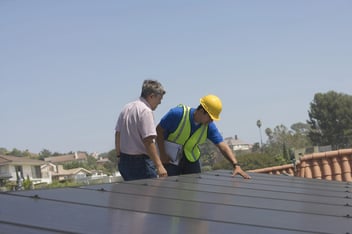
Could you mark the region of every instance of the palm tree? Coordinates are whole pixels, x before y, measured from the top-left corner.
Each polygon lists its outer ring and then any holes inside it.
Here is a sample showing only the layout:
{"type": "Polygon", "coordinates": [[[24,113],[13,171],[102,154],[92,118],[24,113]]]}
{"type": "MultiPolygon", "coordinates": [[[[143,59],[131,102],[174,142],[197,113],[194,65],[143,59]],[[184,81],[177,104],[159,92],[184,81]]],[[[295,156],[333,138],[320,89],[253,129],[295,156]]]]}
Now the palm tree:
{"type": "Polygon", "coordinates": [[[259,129],[260,139],[260,147],[262,150],[262,144],[263,146],[262,140],[261,127],[262,125],[261,120],[257,120],[257,123],[256,123],[259,129]]]}

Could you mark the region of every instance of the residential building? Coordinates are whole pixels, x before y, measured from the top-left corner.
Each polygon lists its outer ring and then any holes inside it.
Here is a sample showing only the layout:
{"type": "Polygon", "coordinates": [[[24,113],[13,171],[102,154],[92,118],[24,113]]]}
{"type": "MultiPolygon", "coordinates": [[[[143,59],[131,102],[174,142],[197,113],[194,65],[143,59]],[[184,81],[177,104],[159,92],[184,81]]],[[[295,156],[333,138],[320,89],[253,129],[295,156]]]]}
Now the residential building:
{"type": "Polygon", "coordinates": [[[50,162],[54,164],[63,164],[73,162],[86,162],[87,160],[87,154],[83,152],[76,152],[72,154],[63,155],[59,156],[56,156],[44,158],[45,162],[50,162]]]}
{"type": "Polygon", "coordinates": [[[98,164],[112,163],[111,162],[109,158],[108,158],[99,157],[96,162],[98,164]]]}
{"type": "Polygon", "coordinates": [[[52,180],[63,181],[69,180],[73,181],[77,181],[86,178],[92,174],[92,172],[84,168],[80,168],[66,169],[63,168],[63,165],[57,165],[55,171],[51,172],[52,178],[52,180]]]}
{"type": "Polygon", "coordinates": [[[20,157],[4,155],[0,155],[0,180],[4,181],[6,180],[16,182],[19,180],[24,180],[28,178],[35,184],[37,183],[41,183],[47,179],[46,174],[44,178],[41,172],[41,166],[46,163],[40,160],[31,159],[24,157],[20,157]]]}
{"type": "Polygon", "coordinates": [[[228,137],[224,138],[224,141],[229,145],[232,150],[237,151],[247,151],[252,149],[253,145],[245,142],[237,137],[237,135],[235,135],[234,138],[230,137],[228,137]]]}

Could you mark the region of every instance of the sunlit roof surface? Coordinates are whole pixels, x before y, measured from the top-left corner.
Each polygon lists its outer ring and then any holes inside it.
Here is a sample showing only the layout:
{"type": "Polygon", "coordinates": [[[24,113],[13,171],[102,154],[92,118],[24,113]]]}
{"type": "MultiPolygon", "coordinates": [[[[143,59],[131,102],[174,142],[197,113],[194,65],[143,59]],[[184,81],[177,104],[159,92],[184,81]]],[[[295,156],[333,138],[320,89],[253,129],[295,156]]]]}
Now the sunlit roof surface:
{"type": "Polygon", "coordinates": [[[245,180],[238,176],[232,177],[230,171],[220,170],[205,173],[155,179],[141,180],[110,184],[104,184],[80,187],[42,190],[34,190],[5,193],[0,193],[0,233],[7,233],[140,233],[251,233],[276,233],[280,234],[291,233],[352,233],[352,215],[351,184],[347,182],[341,182],[254,173],[248,173],[252,176],[252,180],[245,180]]]}

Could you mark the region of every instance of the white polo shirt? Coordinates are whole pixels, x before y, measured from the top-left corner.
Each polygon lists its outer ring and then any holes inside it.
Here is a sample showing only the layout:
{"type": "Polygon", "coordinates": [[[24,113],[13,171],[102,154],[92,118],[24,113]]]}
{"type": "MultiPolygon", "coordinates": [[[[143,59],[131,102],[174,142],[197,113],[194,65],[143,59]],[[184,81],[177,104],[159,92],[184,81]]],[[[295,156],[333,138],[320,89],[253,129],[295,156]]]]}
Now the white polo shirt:
{"type": "Polygon", "coordinates": [[[141,97],[137,100],[129,103],[125,105],[119,116],[116,126],[115,131],[120,132],[120,151],[123,153],[133,155],[148,154],[143,143],[143,139],[149,136],[157,136],[153,112],[148,102],[143,98],[141,97]]]}

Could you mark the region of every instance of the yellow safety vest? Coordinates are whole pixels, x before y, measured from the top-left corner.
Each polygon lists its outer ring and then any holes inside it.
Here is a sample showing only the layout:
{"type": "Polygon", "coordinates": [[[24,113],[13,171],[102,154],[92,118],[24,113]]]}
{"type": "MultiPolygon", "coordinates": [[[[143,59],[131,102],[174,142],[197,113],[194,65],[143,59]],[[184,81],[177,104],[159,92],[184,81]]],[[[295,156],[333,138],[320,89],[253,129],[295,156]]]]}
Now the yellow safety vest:
{"type": "Polygon", "coordinates": [[[191,135],[190,107],[180,104],[183,108],[183,115],[181,120],[178,126],[174,132],[169,135],[167,140],[178,144],[183,145],[183,149],[185,157],[188,161],[193,162],[197,161],[200,157],[200,150],[198,145],[203,143],[207,140],[207,135],[208,125],[203,125],[199,128],[191,135]]]}

